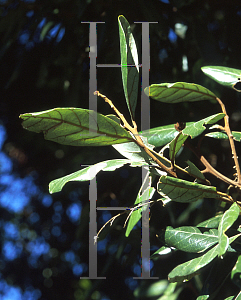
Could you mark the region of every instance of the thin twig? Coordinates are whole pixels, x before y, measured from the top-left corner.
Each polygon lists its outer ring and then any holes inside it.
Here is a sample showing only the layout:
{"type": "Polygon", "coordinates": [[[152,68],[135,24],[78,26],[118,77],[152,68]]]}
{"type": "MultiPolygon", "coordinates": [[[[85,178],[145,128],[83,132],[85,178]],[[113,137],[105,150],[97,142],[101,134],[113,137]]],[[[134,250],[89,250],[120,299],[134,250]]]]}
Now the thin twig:
{"type": "Polygon", "coordinates": [[[222,110],[225,115],[224,119],[225,127],[224,125],[224,130],[228,136],[232,153],[235,165],[235,166],[237,173],[237,181],[240,187],[241,183],[241,177],[240,168],[237,155],[236,150],[234,143],[233,135],[232,135],[229,124],[229,117],[226,111],[226,110],[225,106],[221,100],[217,97],[216,99],[220,105],[222,110]]]}
{"type": "Polygon", "coordinates": [[[103,98],[110,106],[115,112],[121,120],[123,123],[123,127],[125,128],[132,133],[135,138],[135,139],[132,140],[147,153],[153,160],[155,162],[165,171],[169,174],[173,176],[173,177],[177,177],[176,172],[174,172],[171,168],[167,168],[164,164],[160,162],[152,152],[143,142],[137,130],[137,126],[135,122],[133,120],[133,127],[130,126],[123,115],[118,110],[114,105],[111,100],[106,97],[106,96],[102,94],[98,91],[95,91],[94,94],[99,96],[103,98]]]}

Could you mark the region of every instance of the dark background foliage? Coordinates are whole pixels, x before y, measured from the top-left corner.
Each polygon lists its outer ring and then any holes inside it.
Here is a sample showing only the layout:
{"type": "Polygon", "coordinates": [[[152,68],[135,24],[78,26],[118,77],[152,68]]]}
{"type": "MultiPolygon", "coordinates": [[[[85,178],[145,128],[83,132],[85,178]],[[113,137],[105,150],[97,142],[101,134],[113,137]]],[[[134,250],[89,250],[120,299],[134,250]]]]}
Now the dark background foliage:
{"type": "MultiPolygon", "coordinates": [[[[141,25],[133,22],[159,22],[150,26],[150,83],[183,81],[201,84],[216,93],[226,103],[232,130],[240,130],[240,96],[235,92],[222,87],[205,77],[199,67],[206,65],[219,65],[241,69],[241,46],[239,42],[241,19],[241,1],[181,0],[115,0],[28,0],[0,0],[0,145],[2,149],[0,156],[0,228],[1,232],[0,275],[0,298],[5,300],[46,299],[134,299],[133,292],[140,285],[145,291],[152,280],[132,280],[141,274],[140,259],[141,229],[139,224],[129,237],[125,239],[123,225],[126,216],[118,218],[112,227],[107,226],[100,237],[98,247],[98,272],[100,276],[106,276],[106,280],[80,280],[79,276],[88,276],[88,261],[89,183],[68,183],[62,192],[49,196],[48,183],[52,180],[78,170],[81,166],[120,156],[112,147],[68,147],[44,140],[42,135],[25,131],[21,126],[20,113],[41,111],[56,107],[76,107],[89,108],[89,25],[80,22],[89,21],[106,22],[97,26],[98,63],[120,63],[118,26],[117,19],[120,14],[124,15],[131,25],[137,43],[141,62],[141,25]],[[177,24],[185,25],[187,30],[181,38],[177,33],[177,24]],[[186,56],[188,68],[184,66],[186,56]]],[[[151,211],[150,230],[151,254],[162,245],[156,236],[168,225],[176,226],[195,224],[212,216],[219,204],[206,200],[197,207],[172,203],[165,208],[158,205],[151,211]]],[[[141,182],[141,173],[137,169],[125,167],[112,173],[103,173],[98,176],[98,206],[127,206],[133,204],[141,182]]],[[[174,105],[161,104],[151,100],[151,127],[184,121],[195,121],[221,111],[217,104],[208,102],[174,105]]],[[[109,97],[123,113],[127,113],[119,68],[99,68],[97,72],[98,89],[109,97]]],[[[225,142],[207,139],[203,141],[202,151],[217,169],[231,176],[233,172],[230,151],[225,142]]],[[[171,257],[166,257],[151,263],[151,275],[164,280],[172,268],[186,259],[184,254],[176,253],[171,257]]],[[[191,280],[180,295],[180,299],[195,299],[199,292],[196,285],[191,280]]],[[[116,212],[98,211],[98,230],[116,212]]],[[[98,98],[98,111],[104,114],[113,113],[105,102],[98,98]]],[[[231,282],[222,297],[236,293],[235,287],[231,282]]],[[[184,162],[190,153],[184,150],[181,158],[184,162]]],[[[227,188],[211,178],[221,191],[227,188]]],[[[137,112],[137,121],[140,127],[140,108],[137,112]]]]}

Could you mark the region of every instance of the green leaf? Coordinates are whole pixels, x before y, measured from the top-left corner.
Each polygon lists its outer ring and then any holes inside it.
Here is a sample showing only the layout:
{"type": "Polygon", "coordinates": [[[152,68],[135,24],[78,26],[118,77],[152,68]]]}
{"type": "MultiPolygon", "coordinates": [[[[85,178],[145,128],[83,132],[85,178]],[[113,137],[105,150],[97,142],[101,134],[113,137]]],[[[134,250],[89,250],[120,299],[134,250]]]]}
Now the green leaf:
{"type": "Polygon", "coordinates": [[[235,265],[231,273],[231,278],[234,283],[241,289],[241,256],[240,254],[235,265]]]}
{"type": "Polygon", "coordinates": [[[198,271],[204,267],[212,261],[218,254],[218,249],[219,245],[217,245],[211,249],[207,252],[201,256],[191,260],[179,265],[170,272],[168,277],[170,282],[180,282],[184,281],[189,280],[198,273],[198,271]]]}
{"type": "Polygon", "coordinates": [[[153,257],[157,255],[165,255],[171,253],[173,251],[178,250],[176,249],[171,247],[163,246],[160,248],[151,255],[151,257],[153,257]]]}
{"type": "Polygon", "coordinates": [[[215,259],[209,271],[205,277],[205,279],[201,292],[201,294],[206,295],[210,295],[211,300],[212,299],[220,299],[220,297],[216,297],[221,288],[229,277],[230,273],[234,266],[236,262],[237,258],[237,254],[235,253],[229,253],[222,258],[224,259],[215,259]]]}
{"type": "Polygon", "coordinates": [[[139,66],[137,49],[135,41],[129,24],[125,17],[121,15],[118,18],[119,29],[120,41],[121,65],[122,77],[124,91],[127,104],[132,120],[134,120],[135,110],[137,101],[139,80],[139,66]]]}
{"type": "Polygon", "coordinates": [[[169,284],[168,280],[164,279],[162,279],[147,286],[146,284],[140,285],[136,288],[134,292],[134,296],[138,299],[142,299],[147,297],[149,298],[156,297],[164,293],[164,292],[167,288],[169,284]]]}
{"type": "Polygon", "coordinates": [[[199,296],[196,300],[207,300],[209,297],[209,295],[203,295],[199,296]]]}
{"type": "MultiPolygon", "coordinates": [[[[130,216],[125,234],[126,237],[128,237],[131,231],[140,219],[143,211],[144,212],[147,209],[148,203],[144,204],[146,205],[142,205],[139,209],[136,209],[132,211],[130,216]]],[[[138,195],[134,204],[137,205],[147,201],[151,199],[153,196],[155,192],[155,188],[154,188],[149,185],[144,191],[142,195],[141,193],[142,191],[140,188],[138,195]]]]}
{"type": "Polygon", "coordinates": [[[115,159],[113,160],[109,160],[101,162],[78,171],[68,175],[61,178],[56,179],[50,182],[49,186],[49,190],[50,194],[61,191],[63,187],[67,182],[72,181],[88,181],[93,179],[99,171],[113,171],[118,168],[119,168],[128,163],[131,163],[131,161],[127,159],[115,159]]]}
{"type": "Polygon", "coordinates": [[[182,82],[177,82],[175,83],[169,83],[153,84],[150,86],[145,88],[144,92],[149,96],[154,99],[162,102],[169,103],[191,102],[205,100],[213,100],[217,97],[210,91],[206,88],[197,84],[182,82]]]}
{"type": "MultiPolygon", "coordinates": [[[[114,145],[112,145],[120,154],[127,158],[133,160],[131,161],[139,162],[143,164],[146,164],[151,162],[152,161],[148,154],[139,146],[134,142],[129,142],[131,143],[126,143],[114,145]]],[[[143,141],[146,146],[151,149],[155,148],[154,147],[148,143],[146,138],[143,138],[143,141]]]]}
{"type": "Polygon", "coordinates": [[[183,132],[178,132],[180,133],[170,142],[169,147],[169,156],[171,161],[174,161],[176,155],[181,148],[185,141],[189,136],[189,135],[181,133],[183,132]]]}
{"type": "Polygon", "coordinates": [[[171,177],[167,176],[161,176],[157,186],[157,190],[161,195],[164,194],[166,195],[174,201],[178,202],[182,202],[186,203],[195,201],[202,198],[215,198],[219,199],[224,197],[226,195],[224,194],[216,191],[216,188],[211,186],[207,186],[171,177]]]}
{"type": "MultiPolygon", "coordinates": [[[[226,133],[222,132],[211,132],[204,135],[212,138],[221,139],[228,139],[228,137],[226,133]]],[[[233,131],[232,132],[232,133],[234,140],[240,142],[241,140],[241,132],[233,131]]]]}
{"type": "Polygon", "coordinates": [[[204,73],[211,78],[220,84],[228,87],[236,89],[234,86],[241,78],[241,70],[237,69],[219,66],[206,66],[201,68],[204,73]]]}
{"type": "Polygon", "coordinates": [[[212,231],[206,232],[202,234],[200,230],[195,227],[185,226],[173,229],[170,225],[166,228],[165,237],[165,241],[169,247],[174,247],[179,250],[187,252],[196,253],[202,252],[206,250],[210,247],[217,243],[218,243],[218,238],[217,233],[215,236],[215,232],[212,231]]]}
{"type": "Polygon", "coordinates": [[[110,118],[90,110],[78,108],[56,108],[45,111],[32,113],[26,113],[19,116],[23,119],[22,125],[25,129],[39,133],[43,131],[45,139],[66,145],[79,146],[101,146],[129,142],[133,140],[129,133],[110,118]],[[93,126],[89,120],[90,117],[93,121],[93,126]],[[95,120],[97,116],[97,125],[95,120]]]}
{"type": "Polygon", "coordinates": [[[204,125],[212,125],[216,123],[223,118],[224,118],[225,114],[223,113],[218,113],[220,114],[213,115],[199,121],[191,124],[188,124],[184,130],[183,131],[184,134],[187,134],[191,136],[191,138],[194,138],[201,134],[206,128],[204,125]]]}
{"type": "Polygon", "coordinates": [[[220,244],[219,252],[219,256],[222,256],[227,251],[229,244],[229,239],[225,233],[233,224],[237,219],[239,215],[240,211],[239,206],[236,204],[238,203],[233,203],[231,207],[224,213],[221,220],[219,224],[218,230],[219,234],[219,246],[220,244]]]}
{"type": "Polygon", "coordinates": [[[197,227],[212,228],[218,228],[220,222],[223,216],[223,212],[222,214],[216,215],[216,216],[209,219],[198,224],[197,227]]]}
{"type": "MultiPolygon", "coordinates": [[[[168,125],[154,128],[140,132],[141,135],[147,138],[148,142],[156,147],[160,147],[165,145],[172,141],[179,133],[175,128],[173,123],[172,125],[168,125]]],[[[205,125],[211,125],[217,122],[222,119],[225,115],[226,114],[220,113],[208,117],[204,119],[200,120],[196,122],[190,122],[186,123],[186,127],[183,131],[183,134],[187,134],[191,136],[191,138],[194,138],[201,134],[206,129],[205,125]]]]}
{"type": "Polygon", "coordinates": [[[199,183],[200,180],[206,181],[205,177],[201,171],[190,161],[189,160],[185,162],[189,165],[188,166],[185,170],[190,174],[192,174],[192,176],[196,176],[194,177],[199,178],[197,182],[199,183]]]}

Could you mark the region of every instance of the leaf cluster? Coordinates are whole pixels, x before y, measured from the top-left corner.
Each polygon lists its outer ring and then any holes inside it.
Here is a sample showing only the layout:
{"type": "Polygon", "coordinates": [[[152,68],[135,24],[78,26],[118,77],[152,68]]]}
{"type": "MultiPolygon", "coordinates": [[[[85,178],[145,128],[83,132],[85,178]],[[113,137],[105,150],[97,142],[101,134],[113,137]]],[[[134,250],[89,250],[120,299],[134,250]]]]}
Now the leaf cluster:
{"type": "MultiPolygon", "coordinates": [[[[49,193],[55,193],[61,191],[65,184],[71,181],[90,181],[101,171],[113,171],[127,164],[131,167],[137,167],[146,170],[147,174],[126,219],[126,237],[128,237],[133,229],[149,206],[161,201],[165,205],[171,202],[191,203],[201,199],[216,199],[223,203],[227,203],[227,210],[218,215],[195,226],[185,226],[174,228],[167,226],[164,233],[160,235],[163,245],[152,257],[157,258],[174,251],[193,253],[196,257],[177,266],[169,273],[168,277],[170,284],[166,283],[163,293],[163,300],[167,296],[174,296],[168,299],[177,299],[181,289],[180,283],[187,281],[201,272],[207,265],[213,265],[209,276],[214,276],[216,269],[234,257],[232,268],[226,268],[221,276],[217,275],[214,284],[204,283],[199,299],[212,299],[220,286],[224,283],[223,274],[225,278],[231,273],[231,277],[236,280],[240,272],[240,233],[236,222],[239,216],[241,202],[230,193],[228,187],[234,187],[240,195],[241,175],[234,141],[241,141],[241,132],[231,132],[229,125],[229,119],[224,104],[215,94],[204,87],[197,84],[182,82],[153,84],[144,90],[147,96],[157,101],[173,104],[185,102],[204,101],[217,101],[220,105],[222,111],[198,121],[181,124],[171,124],[139,132],[135,120],[135,111],[137,103],[139,76],[139,65],[137,47],[129,24],[123,15],[118,17],[120,41],[121,69],[123,86],[126,102],[131,118],[130,125],[109,98],[97,91],[96,95],[104,99],[114,111],[116,115],[104,115],[90,110],[79,108],[56,108],[40,112],[20,114],[25,129],[36,132],[43,132],[45,139],[66,145],[77,146],[106,146],[111,145],[125,158],[103,161],[58,179],[53,180],[49,185],[49,193]],[[233,179],[219,172],[211,165],[201,153],[200,146],[203,138],[228,139],[233,156],[236,173],[233,179]],[[178,154],[184,148],[188,148],[194,153],[204,167],[202,171],[190,161],[186,161],[187,168],[181,167],[177,162],[178,154]],[[216,177],[227,185],[227,192],[221,192],[206,179],[205,174],[210,174],[216,177]],[[193,146],[192,140],[199,137],[200,141],[197,148],[193,146]],[[223,121],[224,125],[220,126],[219,121],[223,121]]],[[[239,91],[237,84],[240,80],[240,70],[223,67],[206,66],[201,69],[207,75],[221,84],[239,91]]],[[[238,284],[241,282],[239,277],[238,284]]]]}

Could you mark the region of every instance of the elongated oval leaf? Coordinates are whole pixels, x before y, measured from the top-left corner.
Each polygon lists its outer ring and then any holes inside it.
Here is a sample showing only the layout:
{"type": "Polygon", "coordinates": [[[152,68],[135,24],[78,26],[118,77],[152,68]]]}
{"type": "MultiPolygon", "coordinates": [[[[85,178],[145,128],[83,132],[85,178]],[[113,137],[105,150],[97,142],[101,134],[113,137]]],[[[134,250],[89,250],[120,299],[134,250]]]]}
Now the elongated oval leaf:
{"type": "Polygon", "coordinates": [[[219,234],[219,242],[220,246],[219,251],[219,256],[221,256],[227,251],[229,244],[229,240],[226,234],[225,233],[233,224],[237,219],[239,215],[240,211],[239,206],[236,204],[238,203],[233,203],[231,207],[225,212],[219,224],[218,230],[219,234]]]}
{"type": "Polygon", "coordinates": [[[124,91],[127,104],[132,120],[134,120],[135,110],[137,101],[139,80],[139,66],[137,49],[135,41],[129,24],[125,17],[121,15],[118,18],[119,29],[120,41],[121,65],[122,77],[124,91]]]}
{"type": "MultiPolygon", "coordinates": [[[[131,213],[130,219],[129,219],[126,231],[125,236],[128,237],[131,231],[140,219],[142,215],[142,211],[143,213],[147,208],[147,204],[146,204],[135,210],[131,213]]],[[[140,204],[149,200],[152,198],[155,192],[155,188],[148,186],[148,187],[141,196],[140,190],[137,197],[137,198],[135,202],[135,205],[140,204]]]]}
{"type": "Polygon", "coordinates": [[[190,161],[189,160],[185,162],[189,165],[188,166],[185,170],[190,174],[195,177],[198,178],[197,182],[200,183],[199,181],[206,181],[206,179],[202,172],[190,161]]]}
{"type": "MultiPolygon", "coordinates": [[[[204,135],[206,136],[217,139],[228,139],[228,137],[226,133],[222,132],[211,132],[204,135]]],[[[240,142],[241,140],[241,132],[233,131],[232,132],[232,133],[234,140],[240,142]]]]}
{"type": "Polygon", "coordinates": [[[74,181],[88,181],[93,179],[99,171],[113,171],[118,168],[122,167],[124,164],[131,163],[131,161],[127,159],[115,159],[113,160],[109,160],[101,162],[78,171],[63,177],[54,180],[50,182],[49,186],[49,190],[50,194],[55,193],[61,191],[63,187],[67,182],[74,181]]]}
{"type": "Polygon", "coordinates": [[[180,133],[170,142],[169,147],[169,156],[171,161],[174,161],[175,157],[189,135],[185,134],[181,133],[183,132],[178,132],[180,133]]]}
{"type": "Polygon", "coordinates": [[[217,245],[211,249],[203,255],[179,265],[170,272],[168,276],[170,282],[181,282],[187,280],[188,280],[197,274],[197,272],[211,262],[218,254],[218,249],[219,245],[217,245]]]}
{"type": "Polygon", "coordinates": [[[211,78],[220,84],[228,87],[236,89],[234,85],[241,79],[241,70],[237,69],[219,66],[206,66],[201,68],[204,73],[211,78]]]}
{"type": "Polygon", "coordinates": [[[39,133],[43,131],[45,139],[66,145],[79,146],[101,146],[129,142],[133,140],[129,133],[120,126],[114,121],[109,118],[90,110],[78,108],[56,108],[45,111],[32,113],[26,113],[19,116],[24,120],[22,125],[25,129],[39,133]],[[93,128],[90,128],[89,118],[93,118],[93,128]],[[95,119],[96,115],[97,117],[97,125],[95,119]]]}
{"type": "Polygon", "coordinates": [[[177,248],[177,249],[182,251],[189,252],[197,253],[202,252],[206,250],[215,244],[218,243],[218,235],[213,235],[213,232],[207,232],[203,234],[201,232],[197,227],[183,226],[184,227],[175,228],[175,229],[170,226],[169,225],[166,229],[165,234],[165,242],[166,242],[168,246],[177,248]]]}
{"type": "Polygon", "coordinates": [[[206,88],[197,84],[182,82],[177,82],[175,83],[168,83],[154,84],[144,89],[145,94],[156,100],[167,103],[193,102],[197,101],[208,100],[213,100],[217,97],[210,91],[206,88]]]}
{"type": "MultiPolygon", "coordinates": [[[[156,147],[160,147],[165,145],[172,141],[179,133],[175,128],[173,123],[172,125],[168,125],[154,128],[140,132],[141,135],[147,138],[148,142],[156,147]]],[[[194,138],[198,136],[206,129],[205,125],[210,125],[214,124],[220,120],[226,115],[222,113],[220,113],[208,117],[204,119],[200,120],[196,122],[190,122],[186,123],[186,127],[183,131],[184,134],[187,134],[191,136],[191,138],[194,138]]]]}
{"type": "Polygon", "coordinates": [[[197,225],[197,227],[212,228],[218,228],[218,227],[223,215],[223,214],[224,213],[220,214],[207,220],[202,222],[197,225]]]}
{"type": "Polygon", "coordinates": [[[174,201],[179,202],[187,203],[195,201],[201,198],[223,198],[225,194],[216,191],[216,188],[211,186],[207,186],[196,183],[194,183],[180,179],[174,178],[167,176],[161,176],[161,177],[158,183],[157,190],[161,195],[164,194],[166,195],[174,201]]]}

